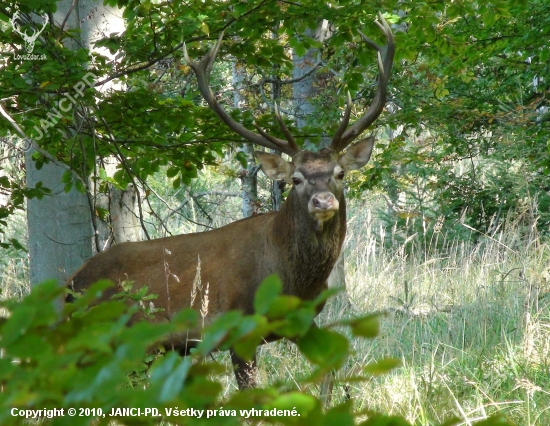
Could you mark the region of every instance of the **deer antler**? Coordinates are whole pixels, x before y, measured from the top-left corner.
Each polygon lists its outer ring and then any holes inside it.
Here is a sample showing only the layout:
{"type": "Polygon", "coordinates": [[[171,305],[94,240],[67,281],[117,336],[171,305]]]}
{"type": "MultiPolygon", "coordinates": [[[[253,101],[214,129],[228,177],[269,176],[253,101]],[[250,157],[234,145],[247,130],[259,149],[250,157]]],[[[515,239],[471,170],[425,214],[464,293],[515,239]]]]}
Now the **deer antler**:
{"type": "Polygon", "coordinates": [[[392,67],[395,49],[393,34],[387,22],[380,11],[378,15],[380,20],[375,22],[385,35],[388,43],[384,46],[380,46],[365,35],[360,31],[358,31],[364,41],[372,47],[377,50],[377,60],[379,72],[377,92],[371,104],[364,115],[355,122],[351,127],[347,128],[352,106],[351,97],[348,91],[347,106],[341,123],[333,138],[331,145],[331,149],[337,152],[341,151],[351,143],[355,139],[379,117],[385,106],[387,95],[387,87],[392,67]]]}
{"type": "Polygon", "coordinates": [[[185,43],[183,47],[184,57],[187,63],[192,69],[197,77],[198,87],[201,94],[209,106],[224,123],[233,131],[247,140],[255,144],[271,149],[279,150],[291,156],[301,151],[285,125],[275,106],[275,115],[287,140],[286,141],[269,135],[257,126],[256,127],[260,134],[251,131],[233,119],[222,107],[217,101],[211,90],[209,82],[213,64],[223,39],[224,33],[222,32],[217,41],[210,51],[203,58],[200,62],[195,62],[189,58],[185,43]]]}

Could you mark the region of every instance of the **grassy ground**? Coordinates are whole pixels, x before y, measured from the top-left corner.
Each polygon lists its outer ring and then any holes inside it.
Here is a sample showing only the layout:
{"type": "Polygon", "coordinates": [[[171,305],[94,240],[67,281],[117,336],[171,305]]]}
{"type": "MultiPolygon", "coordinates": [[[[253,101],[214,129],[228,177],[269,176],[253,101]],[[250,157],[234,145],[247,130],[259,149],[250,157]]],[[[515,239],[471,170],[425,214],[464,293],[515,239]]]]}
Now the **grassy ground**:
{"type": "MultiPolygon", "coordinates": [[[[438,424],[455,415],[465,425],[499,411],[519,425],[550,425],[550,246],[536,238],[520,236],[523,230],[511,223],[491,238],[486,236],[476,243],[449,243],[447,251],[427,258],[419,247],[427,244],[413,237],[405,244],[387,251],[373,235],[373,223],[363,216],[352,218],[348,234],[346,264],[347,288],[351,306],[342,298],[337,298],[328,305],[321,317],[322,322],[333,321],[346,315],[382,311],[388,314],[382,319],[380,336],[372,341],[353,341],[355,354],[339,375],[340,379],[356,374],[368,363],[388,357],[401,359],[401,367],[384,376],[374,378],[367,382],[351,384],[351,394],[357,409],[370,409],[392,414],[401,414],[416,425],[438,424]]],[[[285,377],[290,386],[296,377],[304,375],[309,368],[289,342],[281,342],[262,347],[260,358],[260,379],[270,381],[285,377]]],[[[334,389],[334,402],[344,399],[344,388],[341,384],[334,389]]],[[[437,238],[445,238],[443,229],[437,238]]]]}

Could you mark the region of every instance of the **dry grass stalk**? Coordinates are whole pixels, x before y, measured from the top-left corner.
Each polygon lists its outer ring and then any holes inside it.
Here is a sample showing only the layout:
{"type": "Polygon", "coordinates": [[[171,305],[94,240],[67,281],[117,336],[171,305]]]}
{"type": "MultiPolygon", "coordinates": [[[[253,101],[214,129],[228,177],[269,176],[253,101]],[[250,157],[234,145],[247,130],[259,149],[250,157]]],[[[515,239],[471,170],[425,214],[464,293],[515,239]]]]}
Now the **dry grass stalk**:
{"type": "MultiPolygon", "coordinates": [[[[169,278],[170,274],[169,265],[165,258],[164,259],[164,266],[165,278],[165,282],[167,297],[167,312],[170,317],[171,313],[171,307],[170,300],[171,302],[169,287],[169,278]]],[[[164,254],[167,255],[171,255],[171,253],[168,249],[164,248],[164,254]]]]}
{"type": "Polygon", "coordinates": [[[206,317],[208,313],[209,296],[209,283],[207,283],[205,291],[202,300],[200,312],[204,323],[204,318],[206,317]]]}
{"type": "Polygon", "coordinates": [[[200,290],[202,294],[201,272],[201,263],[200,256],[198,256],[198,260],[195,278],[194,279],[191,294],[191,298],[190,307],[193,307],[194,302],[196,298],[197,292],[199,290],[200,290]]]}

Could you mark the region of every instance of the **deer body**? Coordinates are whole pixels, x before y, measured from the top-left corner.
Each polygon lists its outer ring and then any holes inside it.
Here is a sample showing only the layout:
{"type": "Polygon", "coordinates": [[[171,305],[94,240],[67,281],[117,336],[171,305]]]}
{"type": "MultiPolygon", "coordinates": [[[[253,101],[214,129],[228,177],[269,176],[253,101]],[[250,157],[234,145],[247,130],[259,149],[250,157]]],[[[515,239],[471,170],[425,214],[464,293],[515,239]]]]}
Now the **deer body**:
{"type": "MultiPolygon", "coordinates": [[[[156,315],[155,321],[168,320],[172,314],[186,307],[201,308],[200,296],[191,304],[191,296],[199,258],[201,263],[200,276],[204,288],[208,284],[209,292],[207,319],[236,308],[247,314],[253,313],[253,300],[256,289],[265,277],[277,273],[282,280],[284,293],[312,300],[326,288],[326,281],[339,254],[345,235],[345,201],[342,189],[343,175],[339,176],[344,170],[330,152],[314,153],[305,151],[300,155],[308,160],[301,164],[298,158],[293,166],[273,154],[257,153],[264,158],[263,168],[275,178],[294,176],[297,181],[280,211],[255,216],[232,223],[216,230],[139,242],[130,242],[118,244],[94,257],[70,278],[69,285],[78,293],[102,277],[117,283],[134,281],[134,288],[149,287],[149,292],[160,296],[154,301],[155,306],[164,308],[164,312],[156,315]],[[320,195],[325,204],[310,206],[320,195]],[[281,173],[274,169],[282,164],[289,168],[281,173]]],[[[362,164],[369,160],[373,140],[361,143],[362,164]]],[[[186,347],[186,342],[173,341],[173,347],[186,347]]],[[[121,290],[115,288],[103,297],[107,298],[121,290]]],[[[347,167],[356,167],[345,162],[346,155],[339,162],[347,167]]]]}
{"type": "MultiPolygon", "coordinates": [[[[201,308],[201,298],[197,295],[193,304],[191,295],[199,261],[202,289],[208,288],[208,306],[205,323],[217,315],[236,309],[248,314],[253,312],[253,303],[255,292],[261,282],[271,274],[278,274],[283,284],[283,293],[309,300],[314,299],[326,288],[329,275],[338,257],[345,237],[346,215],[343,183],[346,171],[360,169],[369,161],[375,138],[369,137],[349,146],[382,112],[386,99],[386,91],[394,54],[393,33],[380,13],[378,25],[384,33],[388,42],[385,46],[379,46],[359,31],[363,40],[377,51],[379,75],[377,92],[372,103],[364,115],[348,128],[352,105],[350,93],[341,124],[335,133],[330,147],[317,152],[301,150],[283,121],[275,104],[275,115],[286,140],[273,137],[257,126],[258,133],[253,132],[234,120],[218,103],[209,86],[210,75],[214,60],[222,43],[223,32],[209,53],[199,62],[191,61],[184,47],[184,57],[196,76],[200,93],[209,106],[231,130],[254,144],[281,151],[292,158],[289,162],[279,156],[259,151],[255,154],[268,178],[275,180],[284,180],[293,186],[280,211],[251,217],[208,232],[184,235],[148,241],[119,244],[89,260],[67,283],[76,291],[81,291],[97,280],[106,278],[118,283],[127,280],[134,281],[134,288],[149,287],[149,292],[160,296],[154,303],[156,307],[164,308],[164,312],[156,315],[155,321],[164,321],[180,310],[188,307],[201,308]]],[[[254,361],[248,364],[236,356],[232,355],[237,380],[240,388],[250,386],[254,361]]],[[[176,336],[172,341],[163,343],[179,349],[187,347],[185,338],[176,336]]],[[[198,338],[201,330],[197,330],[187,337],[198,338]]],[[[111,290],[104,299],[117,291],[111,290]]]]}
{"type": "MultiPolygon", "coordinates": [[[[265,225],[273,220],[273,214],[267,214],[239,221],[218,229],[202,233],[190,234],[139,242],[130,242],[118,244],[96,256],[75,274],[69,281],[76,292],[82,290],[102,277],[117,283],[124,281],[134,281],[133,287],[137,289],[145,285],[149,287],[149,293],[157,294],[159,298],[153,301],[155,307],[162,307],[165,311],[155,315],[155,321],[164,321],[181,309],[189,307],[201,309],[201,293],[191,305],[192,290],[200,258],[200,275],[204,288],[208,283],[209,293],[208,318],[233,309],[240,309],[249,313],[252,305],[251,297],[247,297],[250,291],[254,295],[254,287],[260,275],[260,266],[269,271],[274,271],[274,259],[268,256],[269,251],[265,245],[265,225]]],[[[121,290],[113,288],[104,299],[121,290]]],[[[186,342],[172,342],[178,347],[186,342]]],[[[193,338],[198,338],[200,334],[198,329],[193,338]]]]}
{"type": "MultiPolygon", "coordinates": [[[[203,288],[208,284],[209,291],[208,318],[237,308],[248,314],[253,312],[253,297],[258,286],[265,277],[277,272],[284,284],[284,292],[308,299],[316,296],[325,286],[325,282],[340,248],[338,242],[330,241],[328,245],[316,238],[309,248],[292,238],[294,246],[290,248],[284,244],[289,240],[288,235],[277,235],[277,230],[292,227],[292,221],[284,225],[285,216],[278,213],[267,213],[238,221],[218,229],[201,233],[190,234],[139,242],[129,242],[118,244],[94,257],[69,280],[71,287],[79,293],[90,284],[102,278],[118,283],[131,280],[135,289],[147,285],[150,293],[159,294],[154,303],[155,307],[163,307],[165,311],[155,316],[156,321],[166,320],[178,310],[188,307],[199,309],[201,305],[200,294],[191,306],[191,295],[199,258],[201,263],[200,274],[203,288]],[[307,265],[302,260],[311,247],[320,248],[315,257],[326,266],[318,270],[313,278],[299,269],[307,265]],[[283,267],[289,258],[295,265],[283,267]],[[290,271],[301,263],[295,275],[290,271]],[[170,274],[165,274],[165,264],[170,274]]],[[[121,290],[114,287],[104,299],[121,290]]]]}

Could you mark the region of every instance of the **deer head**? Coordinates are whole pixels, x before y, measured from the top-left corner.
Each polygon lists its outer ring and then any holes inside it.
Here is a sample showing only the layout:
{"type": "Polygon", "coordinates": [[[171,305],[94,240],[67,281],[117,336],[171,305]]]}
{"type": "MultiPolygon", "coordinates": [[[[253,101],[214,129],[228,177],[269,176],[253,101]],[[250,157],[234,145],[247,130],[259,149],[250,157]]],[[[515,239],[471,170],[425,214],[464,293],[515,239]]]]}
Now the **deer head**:
{"type": "MultiPolygon", "coordinates": [[[[292,185],[297,199],[296,206],[306,206],[310,217],[314,223],[316,231],[322,231],[325,222],[333,218],[340,210],[340,204],[343,200],[343,182],[347,171],[360,169],[369,161],[374,143],[374,137],[369,137],[354,144],[341,156],[330,149],[323,149],[318,152],[312,152],[305,150],[300,151],[288,162],[278,155],[255,150],[255,155],[261,164],[261,168],[268,178],[275,180],[283,180],[292,185]]],[[[293,212],[294,217],[297,212],[293,212]]]]}

